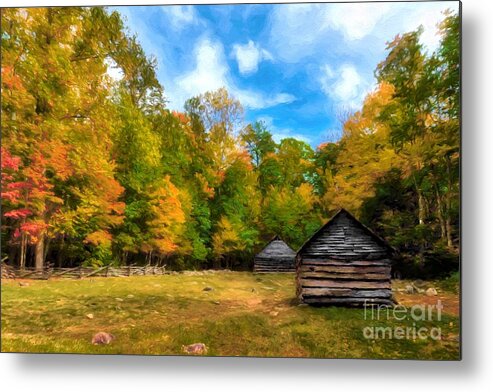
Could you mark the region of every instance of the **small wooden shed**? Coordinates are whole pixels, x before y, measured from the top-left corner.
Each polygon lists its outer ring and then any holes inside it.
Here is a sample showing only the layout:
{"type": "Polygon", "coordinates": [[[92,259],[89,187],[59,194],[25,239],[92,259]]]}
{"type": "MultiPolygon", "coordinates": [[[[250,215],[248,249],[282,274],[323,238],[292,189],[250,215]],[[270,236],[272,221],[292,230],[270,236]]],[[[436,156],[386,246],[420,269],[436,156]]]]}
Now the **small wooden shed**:
{"type": "Polygon", "coordinates": [[[289,247],[280,237],[276,235],[264,248],[264,249],[255,256],[254,263],[254,272],[295,272],[295,262],[296,252],[289,247]]]}
{"type": "Polygon", "coordinates": [[[296,270],[297,296],[303,303],[318,305],[333,305],[362,306],[366,303],[384,304],[388,305],[392,304],[391,281],[391,259],[394,253],[393,249],[382,239],[365,226],[346,210],[342,209],[315,233],[299,250],[296,257],[296,270]]]}

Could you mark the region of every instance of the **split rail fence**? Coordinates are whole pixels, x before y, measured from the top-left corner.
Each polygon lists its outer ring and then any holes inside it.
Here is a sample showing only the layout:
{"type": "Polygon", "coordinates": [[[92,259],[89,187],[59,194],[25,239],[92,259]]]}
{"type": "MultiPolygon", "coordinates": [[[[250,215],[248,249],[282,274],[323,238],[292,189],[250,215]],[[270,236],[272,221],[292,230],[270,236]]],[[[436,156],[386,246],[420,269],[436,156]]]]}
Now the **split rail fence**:
{"type": "Polygon", "coordinates": [[[128,266],[114,267],[110,265],[98,268],[83,267],[65,268],[61,268],[47,267],[41,270],[32,268],[16,269],[2,265],[2,278],[33,279],[67,278],[70,279],[80,279],[94,277],[114,277],[154,275],[162,275],[166,274],[165,266],[149,266],[151,265],[141,266],[130,265],[128,266]]]}

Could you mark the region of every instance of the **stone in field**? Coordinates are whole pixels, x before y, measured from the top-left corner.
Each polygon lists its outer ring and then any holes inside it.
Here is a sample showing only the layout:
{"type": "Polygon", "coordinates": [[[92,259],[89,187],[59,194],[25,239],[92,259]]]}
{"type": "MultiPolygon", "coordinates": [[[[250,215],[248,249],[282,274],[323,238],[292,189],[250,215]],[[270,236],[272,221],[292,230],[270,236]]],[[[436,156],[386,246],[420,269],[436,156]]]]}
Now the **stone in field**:
{"type": "Polygon", "coordinates": [[[426,295],[429,296],[437,296],[437,294],[438,294],[436,289],[431,287],[426,290],[426,295]]]}
{"type": "Polygon", "coordinates": [[[183,352],[188,354],[195,355],[199,355],[206,354],[207,352],[207,346],[203,343],[195,343],[186,346],[182,346],[182,348],[183,352]]]}
{"type": "Polygon", "coordinates": [[[92,345],[108,344],[112,342],[115,338],[115,336],[109,333],[103,332],[99,332],[94,335],[92,339],[92,345]]]}
{"type": "Polygon", "coordinates": [[[413,285],[419,288],[420,288],[424,289],[426,286],[426,282],[420,279],[418,279],[413,281],[413,285]]]}

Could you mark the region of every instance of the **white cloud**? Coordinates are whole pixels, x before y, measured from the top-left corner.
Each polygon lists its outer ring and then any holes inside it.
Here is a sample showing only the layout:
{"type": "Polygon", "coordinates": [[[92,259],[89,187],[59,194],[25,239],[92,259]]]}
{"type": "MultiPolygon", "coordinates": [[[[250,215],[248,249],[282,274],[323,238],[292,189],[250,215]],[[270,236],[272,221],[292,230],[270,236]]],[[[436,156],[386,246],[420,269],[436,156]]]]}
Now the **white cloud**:
{"type": "Polygon", "coordinates": [[[244,90],[233,87],[230,88],[231,93],[241,102],[243,106],[253,109],[258,109],[267,108],[275,106],[282,104],[287,104],[295,101],[296,99],[293,95],[285,93],[276,94],[269,96],[265,96],[259,93],[255,92],[251,90],[244,90]]]}
{"type": "Polygon", "coordinates": [[[337,98],[342,101],[345,101],[356,98],[359,94],[362,83],[362,79],[356,70],[353,66],[343,65],[340,70],[340,78],[334,85],[334,93],[337,98]]]}
{"type": "Polygon", "coordinates": [[[438,46],[439,38],[436,34],[436,24],[444,18],[442,12],[449,8],[457,13],[459,3],[440,1],[434,2],[384,3],[337,3],[315,4],[295,4],[274,6],[270,22],[269,47],[277,58],[290,63],[295,63],[309,56],[323,56],[332,53],[341,54],[354,53],[354,50],[363,50],[366,43],[371,46],[366,48],[376,53],[383,51],[386,41],[392,40],[396,34],[415,30],[419,25],[423,25],[424,29],[422,41],[428,50],[433,50],[438,46]],[[343,34],[344,40],[340,40],[334,33],[343,34]]]}
{"type": "Polygon", "coordinates": [[[185,95],[189,97],[211,90],[214,90],[228,85],[226,77],[228,72],[228,68],[224,60],[222,45],[218,42],[214,42],[208,39],[204,39],[197,44],[195,51],[196,66],[193,71],[177,79],[176,84],[185,95]]]}
{"type": "Polygon", "coordinates": [[[365,96],[369,90],[369,85],[361,76],[352,64],[344,64],[335,71],[328,65],[323,66],[321,70],[322,74],[320,78],[321,87],[324,93],[335,101],[339,106],[353,109],[355,108],[359,108],[365,96]]]}
{"type": "Polygon", "coordinates": [[[187,25],[197,24],[199,21],[199,17],[195,10],[195,7],[189,5],[183,6],[176,5],[172,6],[161,6],[162,11],[168,18],[170,23],[174,29],[179,30],[183,29],[187,25]]]}
{"type": "Polygon", "coordinates": [[[233,48],[233,55],[236,59],[238,63],[238,67],[241,74],[248,74],[256,72],[258,69],[258,64],[263,60],[272,60],[273,58],[271,54],[266,50],[261,48],[251,40],[245,45],[235,44],[233,48]]]}
{"type": "Polygon", "coordinates": [[[292,132],[291,130],[280,130],[282,131],[277,131],[272,134],[272,138],[276,143],[280,143],[283,139],[292,138],[297,140],[302,141],[308,144],[311,144],[311,139],[305,136],[305,135],[293,133],[292,132]]]}
{"type": "Polygon", "coordinates": [[[426,50],[432,52],[439,47],[440,39],[438,25],[445,17],[443,11],[449,8],[458,13],[458,5],[447,2],[436,2],[434,3],[430,3],[430,7],[422,7],[410,8],[408,12],[413,16],[406,19],[403,25],[404,32],[416,30],[421,25],[423,28],[423,32],[420,38],[420,40],[426,50]]]}
{"type": "Polygon", "coordinates": [[[269,40],[270,46],[275,51],[276,57],[280,57],[282,61],[293,63],[298,61],[306,56],[313,54],[316,46],[324,29],[318,13],[320,6],[311,4],[285,4],[283,5],[275,5],[270,19],[271,28],[269,40]]]}
{"type": "Polygon", "coordinates": [[[286,128],[278,128],[274,123],[274,119],[269,116],[258,117],[257,121],[263,121],[267,129],[272,135],[273,139],[276,143],[280,143],[284,139],[289,138],[293,138],[304,142],[310,144],[312,140],[305,135],[303,135],[295,132],[290,129],[286,128]]]}
{"type": "Polygon", "coordinates": [[[325,26],[343,33],[346,39],[351,40],[359,40],[370,34],[378,23],[382,19],[386,16],[390,9],[390,5],[382,3],[342,3],[335,6],[325,7],[325,12],[321,13],[321,18],[325,18],[325,26]]]}
{"type": "Polygon", "coordinates": [[[252,109],[261,109],[292,102],[296,99],[293,95],[285,93],[280,93],[269,95],[265,95],[259,92],[253,90],[241,89],[232,81],[229,68],[225,59],[223,47],[219,41],[213,41],[207,38],[198,41],[195,50],[195,68],[191,71],[175,79],[174,82],[175,87],[168,85],[168,92],[172,101],[170,106],[175,107],[179,107],[189,98],[203,93],[209,91],[224,87],[241,102],[244,107],[252,109]]]}
{"type": "Polygon", "coordinates": [[[348,4],[293,4],[276,7],[272,15],[272,26],[270,38],[272,45],[285,61],[294,62],[304,57],[316,53],[319,46],[330,47],[331,43],[326,40],[329,34],[334,31],[339,31],[348,40],[359,40],[370,34],[381,19],[385,17],[389,11],[390,6],[385,4],[346,3],[348,4]]]}

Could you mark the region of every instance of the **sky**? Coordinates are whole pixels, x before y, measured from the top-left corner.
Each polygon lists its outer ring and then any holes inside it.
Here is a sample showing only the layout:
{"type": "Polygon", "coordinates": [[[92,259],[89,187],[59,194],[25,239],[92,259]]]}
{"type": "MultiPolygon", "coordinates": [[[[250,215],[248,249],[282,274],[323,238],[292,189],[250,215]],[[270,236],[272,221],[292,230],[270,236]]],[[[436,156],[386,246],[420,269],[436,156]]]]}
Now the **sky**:
{"type": "Polygon", "coordinates": [[[359,109],[366,94],[375,88],[374,69],[386,56],[386,42],[391,41],[397,34],[415,30],[421,25],[423,29],[421,40],[427,53],[431,53],[438,47],[440,38],[437,34],[437,25],[443,18],[443,10],[458,12],[458,1],[435,1],[437,2],[284,4],[148,6],[115,7],[122,15],[129,31],[137,36],[147,55],[156,57],[158,66],[157,76],[164,87],[169,109],[182,110],[186,99],[224,86],[241,103],[245,111],[245,123],[263,120],[276,141],[289,137],[305,141],[315,148],[325,141],[336,141],[341,135],[341,117],[359,109]]]}

